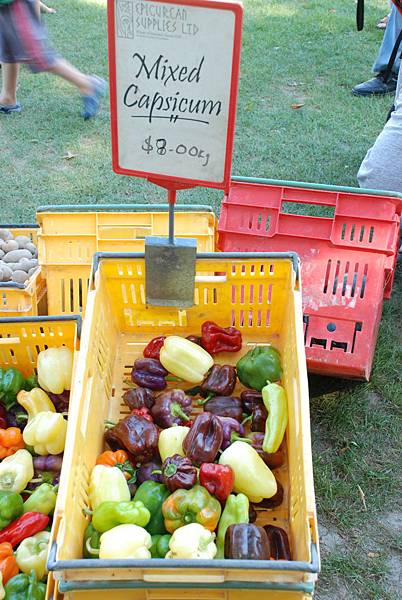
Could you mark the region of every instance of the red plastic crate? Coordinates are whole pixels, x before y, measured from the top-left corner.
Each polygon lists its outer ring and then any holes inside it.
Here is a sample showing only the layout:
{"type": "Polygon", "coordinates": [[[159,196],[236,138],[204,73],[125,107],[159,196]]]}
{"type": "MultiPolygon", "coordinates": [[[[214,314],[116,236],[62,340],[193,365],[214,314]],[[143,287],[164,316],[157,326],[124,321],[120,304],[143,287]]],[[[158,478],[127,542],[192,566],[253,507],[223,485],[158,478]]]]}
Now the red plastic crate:
{"type": "Polygon", "coordinates": [[[302,265],[302,277],[305,343],[308,369],[313,373],[369,380],[384,298],[390,298],[398,250],[402,204],[402,196],[392,193],[280,181],[245,178],[234,178],[228,195],[224,197],[218,229],[218,248],[224,251],[294,251],[299,254],[302,265]]]}

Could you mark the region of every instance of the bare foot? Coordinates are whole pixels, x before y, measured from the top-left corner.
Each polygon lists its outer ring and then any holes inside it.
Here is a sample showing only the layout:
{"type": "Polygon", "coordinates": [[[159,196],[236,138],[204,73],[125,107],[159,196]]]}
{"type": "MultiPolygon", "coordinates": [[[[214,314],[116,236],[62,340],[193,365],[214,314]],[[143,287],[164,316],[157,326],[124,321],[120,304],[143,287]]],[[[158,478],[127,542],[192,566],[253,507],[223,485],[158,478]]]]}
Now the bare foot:
{"type": "Polygon", "coordinates": [[[40,2],[40,7],[41,13],[48,14],[55,14],[56,12],[57,11],[53,8],[49,7],[42,2],[40,2]]]}

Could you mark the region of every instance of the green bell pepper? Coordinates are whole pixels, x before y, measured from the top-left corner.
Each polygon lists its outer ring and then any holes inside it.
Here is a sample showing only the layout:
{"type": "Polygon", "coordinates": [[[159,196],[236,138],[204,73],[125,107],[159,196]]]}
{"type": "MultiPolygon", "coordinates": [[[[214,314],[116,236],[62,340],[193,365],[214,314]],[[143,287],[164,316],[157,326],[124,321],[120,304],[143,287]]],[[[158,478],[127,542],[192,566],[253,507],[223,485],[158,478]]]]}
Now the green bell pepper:
{"type": "Polygon", "coordinates": [[[145,527],[149,523],[151,516],[150,512],[141,501],[134,500],[130,502],[117,502],[109,501],[101,503],[93,512],[92,519],[92,523],[95,529],[101,533],[103,533],[119,525],[128,524],[137,525],[141,527],[145,527]]]}
{"type": "Polygon", "coordinates": [[[5,600],[44,600],[46,595],[46,585],[37,581],[34,570],[32,570],[29,575],[21,574],[15,576],[8,581],[4,588],[5,592],[5,600]]]}
{"type": "Polygon", "coordinates": [[[256,346],[245,354],[237,363],[236,367],[239,380],[244,386],[260,391],[268,382],[275,382],[281,379],[282,373],[280,355],[278,351],[273,346],[256,346]]]}
{"type": "Polygon", "coordinates": [[[37,375],[33,374],[32,375],[25,379],[23,383],[22,389],[26,391],[30,391],[35,388],[39,387],[37,375]]]}
{"type": "Polygon", "coordinates": [[[8,410],[12,405],[16,403],[16,396],[19,391],[23,388],[24,383],[24,379],[21,373],[18,369],[13,368],[5,369],[0,369],[0,400],[8,410]]]}
{"type": "Polygon", "coordinates": [[[167,532],[164,522],[164,518],[162,512],[163,501],[171,494],[165,485],[150,480],[142,483],[138,488],[134,498],[135,501],[141,501],[149,511],[151,515],[150,521],[145,528],[151,535],[162,534],[166,534],[167,532]]]}
{"type": "Polygon", "coordinates": [[[169,542],[172,536],[169,534],[164,535],[155,535],[151,536],[152,541],[152,545],[149,550],[150,550],[152,558],[165,558],[166,554],[170,551],[169,542]]]}
{"type": "Polygon", "coordinates": [[[97,531],[91,522],[86,529],[84,534],[83,547],[83,558],[99,558],[99,554],[100,542],[101,533],[97,531]]]}
{"type": "Polygon", "coordinates": [[[4,491],[0,490],[0,531],[23,514],[23,507],[24,505],[22,497],[18,493],[11,491],[4,491]]]}
{"type": "Polygon", "coordinates": [[[231,495],[227,498],[225,506],[219,523],[217,537],[217,554],[215,558],[224,558],[224,544],[226,532],[229,526],[234,524],[249,523],[249,502],[248,497],[244,494],[241,493],[237,495],[231,495]]]}
{"type": "Polygon", "coordinates": [[[54,486],[48,483],[43,483],[35,489],[28,499],[25,502],[23,508],[23,512],[38,512],[47,515],[54,510],[56,502],[57,494],[54,486]]]}

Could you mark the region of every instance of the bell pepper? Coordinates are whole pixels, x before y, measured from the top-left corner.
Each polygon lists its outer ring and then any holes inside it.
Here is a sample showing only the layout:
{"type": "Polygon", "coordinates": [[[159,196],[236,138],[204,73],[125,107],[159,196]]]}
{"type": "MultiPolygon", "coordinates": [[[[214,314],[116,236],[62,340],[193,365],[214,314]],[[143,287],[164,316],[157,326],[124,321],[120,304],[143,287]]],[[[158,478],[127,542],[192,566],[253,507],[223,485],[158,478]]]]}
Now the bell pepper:
{"type": "Polygon", "coordinates": [[[168,371],[164,368],[159,360],[152,358],[145,358],[143,359],[137,359],[134,364],[131,374],[131,381],[141,387],[142,387],[157,391],[160,391],[166,388],[167,384],[165,379],[168,375],[168,371]]]}
{"type": "Polygon", "coordinates": [[[164,461],[162,468],[162,474],[164,483],[170,492],[173,492],[178,489],[191,489],[195,484],[198,476],[196,467],[193,466],[191,460],[188,459],[177,454],[175,454],[164,461]]]}
{"type": "Polygon", "coordinates": [[[83,548],[83,558],[99,558],[100,539],[101,535],[93,526],[91,522],[87,527],[84,533],[83,548]]]}
{"type": "Polygon", "coordinates": [[[268,538],[264,529],[253,524],[233,524],[226,529],[224,548],[224,557],[229,559],[246,560],[270,560],[270,550],[268,538]]]}
{"type": "Polygon", "coordinates": [[[145,463],[140,466],[136,473],[137,477],[137,481],[138,485],[150,480],[159,483],[163,483],[162,472],[161,470],[162,466],[160,460],[155,460],[148,463],[145,463]]]}
{"type": "Polygon", "coordinates": [[[162,512],[162,505],[170,493],[165,485],[152,481],[144,481],[138,488],[134,497],[134,501],[140,501],[149,510],[151,517],[145,529],[152,535],[159,534],[165,534],[166,530],[164,522],[164,518],[162,512]]]}
{"type": "Polygon", "coordinates": [[[209,412],[218,416],[227,417],[233,418],[240,422],[243,420],[243,412],[241,403],[240,399],[236,397],[226,396],[216,396],[208,400],[204,405],[204,411],[209,412]]]}
{"type": "Polygon", "coordinates": [[[289,542],[287,534],[282,528],[276,526],[270,525],[266,525],[264,528],[268,538],[270,549],[270,558],[274,560],[291,560],[291,555],[289,542]]]}
{"type": "Polygon", "coordinates": [[[277,479],[277,491],[275,495],[270,498],[265,498],[259,503],[254,505],[258,509],[272,509],[277,507],[281,505],[283,501],[284,494],[284,490],[282,485],[277,479]]]}
{"type": "Polygon", "coordinates": [[[187,457],[196,464],[200,464],[204,462],[213,462],[215,459],[222,444],[223,438],[223,429],[218,417],[210,413],[202,413],[196,417],[193,425],[183,443],[183,448],[187,457]]]}
{"type": "Polygon", "coordinates": [[[213,395],[226,396],[230,396],[234,390],[237,380],[236,371],[234,367],[230,365],[216,365],[215,363],[209,372],[206,378],[200,387],[201,394],[210,397],[213,395]]]}
{"type": "Polygon", "coordinates": [[[24,573],[17,575],[8,581],[4,588],[6,593],[5,600],[45,600],[46,592],[46,584],[37,581],[34,569],[28,575],[24,573]]]}
{"type": "Polygon", "coordinates": [[[7,422],[7,412],[4,406],[0,404],[0,428],[3,429],[7,429],[8,425],[9,426],[7,422]]]}
{"type": "Polygon", "coordinates": [[[73,363],[73,352],[68,347],[57,347],[49,348],[40,352],[38,356],[37,365],[38,378],[39,386],[47,392],[51,392],[54,394],[60,394],[65,390],[70,390],[71,386],[73,363]]]}
{"type": "Polygon", "coordinates": [[[0,573],[0,600],[2,600],[4,599],[6,594],[3,584],[3,577],[1,571],[0,573]]]}
{"type": "Polygon", "coordinates": [[[6,414],[6,425],[2,428],[12,427],[16,427],[22,431],[25,427],[28,421],[28,416],[25,410],[17,403],[16,403],[7,409],[6,414]]]}
{"type": "Polygon", "coordinates": [[[202,324],[201,333],[201,344],[203,348],[213,355],[222,352],[238,352],[242,346],[242,336],[240,331],[234,327],[230,327],[224,328],[211,321],[207,321],[202,324]]]}
{"type": "Polygon", "coordinates": [[[222,425],[223,431],[223,440],[221,445],[221,449],[224,450],[228,447],[235,441],[243,441],[247,443],[251,443],[251,440],[245,437],[245,429],[243,425],[236,420],[230,417],[225,417],[217,416],[222,425]]]}
{"type": "Polygon", "coordinates": [[[262,404],[262,393],[258,391],[249,389],[242,391],[240,397],[244,413],[251,415],[253,411],[254,406],[257,404],[262,404]]]}
{"type": "Polygon", "coordinates": [[[175,389],[161,393],[158,395],[151,410],[152,415],[156,424],[163,429],[171,427],[175,425],[184,425],[190,420],[190,416],[192,409],[192,399],[184,393],[184,391],[180,389],[175,389]]]}
{"type": "Polygon", "coordinates": [[[27,450],[21,449],[14,454],[4,459],[0,464],[0,490],[11,491],[19,493],[26,488],[29,481],[33,478],[34,474],[33,462],[32,455],[27,450]]]}
{"type": "Polygon", "coordinates": [[[265,431],[266,422],[268,415],[267,411],[263,403],[258,404],[256,403],[253,408],[251,416],[249,417],[251,421],[250,428],[252,432],[261,432],[265,431]]]}
{"type": "Polygon", "coordinates": [[[108,501],[102,503],[93,511],[92,518],[92,524],[96,530],[102,533],[122,524],[131,524],[138,525],[142,527],[146,526],[150,520],[150,512],[141,501],[119,502],[108,501]]]}
{"type": "Polygon", "coordinates": [[[186,336],[186,340],[187,339],[192,342],[196,344],[201,346],[201,337],[199,336],[193,335],[189,334],[191,335],[186,336]]]}
{"type": "Polygon", "coordinates": [[[0,459],[3,459],[14,454],[19,450],[25,448],[25,444],[23,439],[22,434],[20,429],[16,427],[10,427],[6,429],[0,429],[0,459]]]}
{"type": "Polygon", "coordinates": [[[143,417],[133,415],[129,415],[111,428],[106,431],[104,438],[111,448],[115,450],[123,448],[133,455],[137,463],[143,463],[151,460],[156,451],[158,443],[158,431],[156,426],[143,417]]]}
{"type": "Polygon", "coordinates": [[[33,389],[34,388],[38,388],[38,380],[37,376],[33,373],[25,379],[23,384],[23,388],[25,391],[29,391],[33,389]]]}
{"type": "Polygon", "coordinates": [[[29,512],[24,514],[1,531],[0,532],[0,543],[9,542],[14,547],[18,545],[23,540],[45,529],[49,523],[49,517],[38,512],[29,512]]]}
{"type": "Polygon", "coordinates": [[[197,383],[202,382],[207,372],[213,365],[213,358],[203,348],[192,342],[184,338],[177,336],[168,336],[165,340],[160,352],[160,360],[163,366],[172,374],[186,381],[193,383],[197,383]]]}
{"type": "Polygon", "coordinates": [[[169,543],[170,550],[165,557],[167,559],[214,559],[217,549],[214,541],[216,535],[198,523],[191,523],[174,531],[169,543]]]}
{"type": "Polygon", "coordinates": [[[115,452],[111,451],[106,451],[99,455],[97,459],[96,464],[113,467],[119,468],[123,473],[126,479],[130,481],[136,481],[136,471],[132,464],[129,460],[126,452],[122,450],[116,450],[115,452]]]}
{"type": "Polygon", "coordinates": [[[96,465],[91,472],[89,487],[89,502],[92,510],[96,510],[97,507],[104,502],[110,501],[123,502],[129,502],[131,497],[128,485],[125,477],[122,471],[116,467],[109,467],[102,465],[96,465]]]}
{"type": "Polygon", "coordinates": [[[150,549],[151,554],[152,558],[164,558],[169,551],[169,543],[172,536],[169,534],[162,535],[151,535],[152,541],[152,545],[150,549]]]}
{"type": "Polygon", "coordinates": [[[48,395],[41,388],[34,388],[29,391],[21,390],[17,396],[17,401],[27,412],[29,421],[33,419],[39,412],[47,411],[56,412],[55,407],[48,395]]]}
{"type": "Polygon", "coordinates": [[[164,343],[166,336],[162,336],[154,337],[147,345],[143,351],[143,356],[146,358],[151,358],[159,360],[160,355],[160,351],[164,343]]]}
{"type": "Polygon", "coordinates": [[[221,506],[218,500],[209,494],[205,488],[199,485],[195,485],[191,490],[178,489],[165,500],[162,507],[162,511],[165,521],[165,526],[168,532],[172,533],[178,528],[190,523],[197,523],[211,531],[215,530],[221,514],[221,506]]]}
{"type": "Polygon", "coordinates": [[[286,430],[288,419],[287,398],[286,393],[283,387],[275,383],[268,383],[262,390],[262,395],[264,404],[268,412],[268,416],[266,420],[265,435],[262,447],[263,451],[267,453],[276,453],[282,442],[286,430]]]}
{"type": "Polygon", "coordinates": [[[149,549],[152,545],[151,535],[143,528],[133,524],[123,524],[107,531],[101,535],[99,557],[101,559],[148,559],[152,557],[149,549]]]}
{"type": "Polygon", "coordinates": [[[278,351],[273,346],[256,346],[245,354],[238,362],[236,366],[238,378],[242,384],[249,388],[256,390],[261,391],[268,381],[274,382],[280,380],[282,373],[280,355],[278,351]]]}
{"type": "Polygon", "coordinates": [[[24,539],[20,544],[16,552],[16,559],[19,569],[24,573],[29,574],[33,570],[34,570],[37,580],[41,580],[47,572],[46,564],[50,537],[50,532],[46,531],[43,531],[33,536],[24,539]]]}
{"type": "Polygon", "coordinates": [[[243,494],[230,495],[227,500],[221,518],[219,522],[217,538],[217,558],[224,558],[224,549],[226,532],[229,526],[234,524],[249,523],[249,499],[243,494]]]}
{"type": "Polygon", "coordinates": [[[18,493],[11,491],[0,491],[0,530],[3,529],[13,521],[19,517],[23,514],[23,502],[22,497],[18,493]]]}
{"type": "Polygon", "coordinates": [[[13,577],[19,573],[19,569],[16,560],[11,544],[7,542],[3,542],[0,546],[0,572],[2,576],[2,583],[5,584],[13,577]]]}
{"type": "Polygon", "coordinates": [[[160,431],[158,443],[158,450],[163,462],[168,457],[177,454],[181,456],[185,456],[183,445],[184,440],[190,431],[190,428],[185,426],[174,426],[160,431]]]}
{"type": "Polygon", "coordinates": [[[56,505],[57,493],[54,486],[48,483],[43,483],[38,487],[34,491],[24,503],[23,508],[23,512],[38,512],[47,515],[53,511],[56,505]]]}
{"type": "Polygon", "coordinates": [[[123,395],[123,401],[131,410],[144,408],[151,409],[155,402],[154,398],[154,394],[152,390],[146,388],[140,387],[135,387],[137,388],[127,390],[123,395]]]}
{"type": "Polygon", "coordinates": [[[43,411],[38,413],[28,423],[23,432],[23,438],[26,444],[33,447],[36,454],[43,455],[62,453],[64,449],[67,430],[67,423],[62,414],[49,411],[43,411]]]}
{"type": "Polygon", "coordinates": [[[69,410],[70,394],[70,390],[66,390],[60,394],[54,394],[50,392],[48,393],[49,397],[53,404],[57,412],[63,413],[67,413],[69,410]]]}
{"type": "Polygon", "coordinates": [[[0,402],[2,402],[7,409],[16,402],[16,396],[19,391],[23,388],[24,380],[23,376],[19,370],[14,368],[2,369],[0,367],[0,402]]]}
{"type": "Polygon", "coordinates": [[[254,448],[265,463],[270,469],[274,469],[278,468],[284,464],[285,457],[283,451],[279,450],[274,453],[267,453],[263,451],[262,447],[265,436],[265,434],[260,432],[253,432],[249,435],[249,439],[251,440],[253,448],[254,448]]]}
{"type": "Polygon", "coordinates": [[[258,503],[264,498],[269,498],[275,495],[277,491],[277,485],[276,480],[273,474],[252,446],[246,443],[237,440],[220,455],[219,463],[231,466],[235,475],[234,491],[238,493],[243,493],[248,497],[250,501],[258,503]]]}
{"type": "Polygon", "coordinates": [[[220,465],[213,463],[203,463],[200,468],[199,475],[201,485],[206,488],[209,493],[217,498],[223,504],[233,490],[234,484],[234,474],[232,468],[226,465],[220,465]]]}

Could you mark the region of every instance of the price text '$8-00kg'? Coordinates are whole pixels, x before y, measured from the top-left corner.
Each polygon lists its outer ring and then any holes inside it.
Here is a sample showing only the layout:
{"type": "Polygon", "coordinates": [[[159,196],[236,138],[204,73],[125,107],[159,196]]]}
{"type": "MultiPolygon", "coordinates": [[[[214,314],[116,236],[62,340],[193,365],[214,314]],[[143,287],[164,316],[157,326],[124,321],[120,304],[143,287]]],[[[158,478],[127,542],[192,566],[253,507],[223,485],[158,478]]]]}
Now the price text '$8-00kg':
{"type": "Polygon", "coordinates": [[[171,148],[167,146],[167,140],[164,138],[158,138],[154,141],[150,134],[143,142],[141,146],[142,150],[149,155],[152,151],[162,156],[165,155],[169,152],[174,152],[178,155],[185,155],[202,160],[202,166],[207,167],[210,158],[210,154],[194,145],[191,146],[180,143],[171,148]]]}

